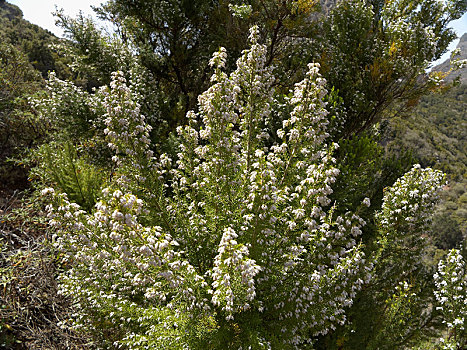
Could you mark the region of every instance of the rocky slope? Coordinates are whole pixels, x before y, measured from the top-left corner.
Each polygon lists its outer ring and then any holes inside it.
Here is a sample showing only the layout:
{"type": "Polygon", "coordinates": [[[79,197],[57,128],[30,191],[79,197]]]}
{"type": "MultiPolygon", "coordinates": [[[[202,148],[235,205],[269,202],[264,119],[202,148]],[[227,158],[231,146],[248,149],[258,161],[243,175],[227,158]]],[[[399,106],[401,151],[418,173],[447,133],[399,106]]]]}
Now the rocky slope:
{"type": "MultiPolygon", "coordinates": [[[[461,84],[467,84],[467,67],[464,68],[450,74],[446,79],[447,82],[452,82],[455,78],[459,77],[461,84]]],[[[467,59],[467,33],[464,33],[461,38],[457,46],[460,50],[460,54],[457,58],[462,60],[467,59]]],[[[433,67],[432,71],[440,71],[445,72],[449,71],[451,65],[449,59],[439,65],[433,67]]]]}

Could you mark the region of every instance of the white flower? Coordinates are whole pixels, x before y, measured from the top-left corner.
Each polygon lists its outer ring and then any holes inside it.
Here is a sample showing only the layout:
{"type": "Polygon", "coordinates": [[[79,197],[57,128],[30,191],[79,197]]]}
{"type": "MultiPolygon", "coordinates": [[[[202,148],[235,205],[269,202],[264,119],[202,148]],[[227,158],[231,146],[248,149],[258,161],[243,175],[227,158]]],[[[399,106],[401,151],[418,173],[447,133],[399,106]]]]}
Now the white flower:
{"type": "Polygon", "coordinates": [[[42,196],[45,196],[49,194],[54,194],[55,192],[53,188],[46,188],[42,190],[41,193],[42,196]]]}
{"type": "Polygon", "coordinates": [[[362,202],[365,206],[370,207],[370,199],[367,197],[366,196],[362,202]]]}

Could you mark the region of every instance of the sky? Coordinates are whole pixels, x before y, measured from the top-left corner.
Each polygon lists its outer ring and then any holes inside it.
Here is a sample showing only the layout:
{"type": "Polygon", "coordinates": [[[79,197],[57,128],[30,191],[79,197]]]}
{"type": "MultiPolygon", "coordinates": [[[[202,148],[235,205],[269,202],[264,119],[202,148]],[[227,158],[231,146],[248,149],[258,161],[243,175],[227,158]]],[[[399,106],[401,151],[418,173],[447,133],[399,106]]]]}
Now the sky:
{"type": "Polygon", "coordinates": [[[97,6],[106,1],[98,0],[7,0],[7,2],[18,6],[22,11],[25,19],[32,23],[36,24],[52,32],[59,37],[63,37],[63,31],[59,28],[55,26],[55,19],[51,12],[55,12],[55,8],[64,9],[65,14],[72,17],[76,17],[80,10],[86,15],[95,15],[90,5],[97,6]]]}
{"type": "MultiPolygon", "coordinates": [[[[17,0],[7,0],[7,2],[17,5],[23,12],[25,19],[31,22],[49,30],[59,37],[63,36],[63,31],[59,28],[55,26],[55,20],[52,14],[55,10],[55,5],[59,8],[63,8],[66,15],[74,17],[78,14],[80,10],[86,15],[94,15],[90,5],[96,6],[106,1],[100,0],[17,0]]],[[[452,22],[451,25],[459,37],[463,34],[467,32],[467,13],[460,19],[452,22]]],[[[433,65],[440,63],[449,58],[449,52],[436,62],[433,62],[433,65]]],[[[456,40],[449,46],[449,51],[452,51],[456,46],[459,40],[456,40]]]]}

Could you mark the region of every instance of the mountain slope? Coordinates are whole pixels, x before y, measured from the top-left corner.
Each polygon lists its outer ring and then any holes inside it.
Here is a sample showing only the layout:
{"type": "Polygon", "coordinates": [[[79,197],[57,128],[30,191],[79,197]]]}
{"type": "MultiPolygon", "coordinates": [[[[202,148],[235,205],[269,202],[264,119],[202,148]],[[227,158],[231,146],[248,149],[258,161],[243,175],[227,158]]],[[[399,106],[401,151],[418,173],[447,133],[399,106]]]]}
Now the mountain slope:
{"type": "Polygon", "coordinates": [[[0,43],[12,45],[27,55],[29,61],[35,69],[39,70],[45,79],[49,71],[56,71],[59,76],[67,75],[69,70],[56,54],[49,46],[54,43],[60,40],[49,31],[27,21],[23,18],[23,14],[19,7],[8,3],[3,0],[0,0],[0,43]]]}
{"type": "MultiPolygon", "coordinates": [[[[451,82],[458,77],[459,77],[461,84],[467,84],[467,66],[461,69],[450,74],[446,79],[447,82],[451,82]]],[[[460,55],[455,57],[458,59],[463,60],[467,59],[467,33],[464,33],[460,39],[459,44],[458,42],[457,48],[460,49],[460,55]]],[[[432,71],[436,71],[447,72],[451,67],[450,61],[449,59],[444,62],[432,68],[432,71]]]]}

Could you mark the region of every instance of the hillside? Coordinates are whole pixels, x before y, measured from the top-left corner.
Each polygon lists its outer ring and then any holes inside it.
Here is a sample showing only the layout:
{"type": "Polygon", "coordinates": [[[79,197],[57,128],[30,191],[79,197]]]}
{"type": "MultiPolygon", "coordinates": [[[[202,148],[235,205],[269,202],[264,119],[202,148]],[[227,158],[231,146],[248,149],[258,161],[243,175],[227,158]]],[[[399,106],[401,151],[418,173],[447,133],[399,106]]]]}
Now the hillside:
{"type": "MultiPolygon", "coordinates": [[[[457,59],[463,60],[467,59],[467,33],[464,33],[461,37],[457,47],[460,51],[459,56],[456,56],[457,59]]],[[[467,67],[454,72],[447,77],[445,81],[451,82],[458,77],[459,77],[461,84],[467,84],[467,67]]],[[[449,59],[439,65],[433,67],[432,71],[436,71],[447,72],[451,67],[450,61],[449,59]]]]}
{"type": "MultiPolygon", "coordinates": [[[[461,84],[443,93],[433,94],[423,97],[417,107],[408,115],[396,118],[390,122],[390,131],[388,137],[391,141],[388,146],[388,150],[398,153],[407,149],[412,150],[414,157],[424,167],[432,167],[443,171],[447,174],[449,183],[442,196],[444,201],[438,206],[437,214],[434,219],[434,232],[438,233],[434,240],[440,248],[451,248],[460,243],[467,235],[467,101],[467,67],[449,75],[446,81],[451,82],[458,76],[461,84]]],[[[467,59],[467,33],[462,36],[458,46],[460,52],[459,59],[467,59]]],[[[447,72],[450,68],[449,59],[445,62],[433,68],[433,71],[442,71],[447,72]]]]}
{"type": "Polygon", "coordinates": [[[10,44],[26,54],[29,61],[35,69],[41,72],[42,76],[46,78],[49,71],[55,71],[62,77],[68,70],[66,65],[62,63],[55,53],[50,49],[49,45],[60,40],[49,31],[29,22],[23,18],[23,14],[19,7],[0,0],[0,42],[3,44],[10,44]]]}

